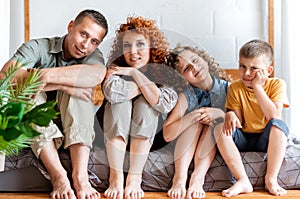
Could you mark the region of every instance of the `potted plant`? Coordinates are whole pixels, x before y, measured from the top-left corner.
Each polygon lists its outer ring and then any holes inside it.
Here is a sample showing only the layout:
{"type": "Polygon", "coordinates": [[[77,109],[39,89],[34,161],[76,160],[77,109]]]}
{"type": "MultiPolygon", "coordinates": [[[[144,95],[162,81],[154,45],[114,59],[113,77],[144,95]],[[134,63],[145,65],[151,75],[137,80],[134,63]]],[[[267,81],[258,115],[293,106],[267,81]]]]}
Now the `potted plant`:
{"type": "Polygon", "coordinates": [[[21,78],[18,83],[15,79],[16,73],[20,70],[22,66],[18,60],[17,63],[8,69],[4,76],[0,80],[0,171],[4,169],[5,160],[5,155],[17,154],[22,149],[29,146],[32,139],[39,134],[34,127],[35,125],[42,126],[47,126],[51,120],[57,116],[58,114],[55,109],[55,102],[49,101],[39,105],[36,105],[33,99],[35,95],[39,92],[42,85],[41,76],[40,72],[37,70],[30,70],[24,79],[21,78]]]}

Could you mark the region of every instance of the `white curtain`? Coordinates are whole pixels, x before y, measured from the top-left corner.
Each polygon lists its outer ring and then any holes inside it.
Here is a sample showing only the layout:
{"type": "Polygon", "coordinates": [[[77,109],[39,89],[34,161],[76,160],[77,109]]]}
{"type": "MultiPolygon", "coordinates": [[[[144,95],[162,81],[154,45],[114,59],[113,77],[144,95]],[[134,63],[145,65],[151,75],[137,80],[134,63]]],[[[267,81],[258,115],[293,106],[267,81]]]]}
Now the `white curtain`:
{"type": "Polygon", "coordinates": [[[275,76],[277,76],[284,79],[287,83],[289,102],[290,100],[290,108],[284,111],[283,119],[289,124],[290,129],[290,133],[300,136],[300,127],[298,119],[300,115],[300,91],[299,87],[300,83],[300,58],[299,60],[300,54],[299,50],[300,40],[300,25],[299,21],[300,17],[300,0],[275,0],[275,43],[274,47],[275,51],[275,76]]]}
{"type": "Polygon", "coordinates": [[[0,51],[0,69],[1,69],[9,57],[9,43],[10,25],[9,21],[10,17],[10,7],[9,0],[1,0],[0,3],[0,25],[1,29],[0,44],[1,44],[0,51]]]}
{"type": "Polygon", "coordinates": [[[1,29],[0,44],[1,44],[0,51],[0,70],[6,62],[12,55],[16,50],[24,41],[24,1],[22,0],[0,0],[0,25],[1,29]]]}
{"type": "Polygon", "coordinates": [[[10,0],[10,13],[11,11],[10,17],[11,15],[10,22],[10,44],[9,55],[12,56],[13,54],[17,49],[24,41],[24,1],[16,0],[10,0]]]}

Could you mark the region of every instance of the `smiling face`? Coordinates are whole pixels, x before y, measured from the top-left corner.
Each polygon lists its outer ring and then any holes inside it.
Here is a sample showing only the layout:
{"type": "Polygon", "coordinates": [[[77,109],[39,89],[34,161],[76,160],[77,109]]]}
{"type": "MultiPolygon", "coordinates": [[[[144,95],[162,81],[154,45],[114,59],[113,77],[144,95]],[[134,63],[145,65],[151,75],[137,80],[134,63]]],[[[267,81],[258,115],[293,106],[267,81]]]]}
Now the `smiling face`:
{"type": "Polygon", "coordinates": [[[209,68],[207,63],[204,59],[200,57],[195,53],[189,50],[185,50],[179,54],[178,57],[178,62],[179,68],[177,69],[191,84],[195,85],[201,81],[202,81],[209,77],[209,68]]]}
{"type": "Polygon", "coordinates": [[[252,82],[255,77],[256,77],[256,73],[259,71],[263,71],[263,72],[266,76],[270,76],[273,70],[273,67],[269,65],[269,60],[265,58],[265,56],[254,57],[252,58],[248,58],[241,56],[239,60],[239,66],[238,73],[239,77],[242,81],[244,85],[248,87],[252,87],[252,82]]]}
{"type": "Polygon", "coordinates": [[[133,31],[129,31],[124,34],[123,41],[122,46],[123,44],[123,52],[126,63],[131,67],[140,68],[147,64],[149,62],[150,58],[150,40],[148,39],[142,34],[137,33],[133,31]]]}
{"type": "Polygon", "coordinates": [[[68,26],[68,34],[65,39],[64,44],[64,58],[67,59],[75,58],[78,59],[88,56],[90,54],[96,49],[103,39],[106,33],[106,29],[105,29],[100,25],[95,22],[90,18],[85,16],[79,24],[75,24],[74,21],[71,21],[68,26]]]}

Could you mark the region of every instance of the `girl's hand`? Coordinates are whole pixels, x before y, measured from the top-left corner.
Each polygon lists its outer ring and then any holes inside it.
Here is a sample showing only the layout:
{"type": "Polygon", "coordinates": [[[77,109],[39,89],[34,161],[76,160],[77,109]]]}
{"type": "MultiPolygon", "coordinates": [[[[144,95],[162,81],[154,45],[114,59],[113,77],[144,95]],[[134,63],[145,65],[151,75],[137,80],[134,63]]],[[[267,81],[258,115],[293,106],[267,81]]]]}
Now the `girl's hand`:
{"type": "Polygon", "coordinates": [[[196,122],[200,122],[202,124],[210,125],[214,119],[218,118],[223,116],[224,118],[224,114],[222,110],[220,109],[208,107],[201,107],[201,108],[194,111],[192,113],[194,116],[193,121],[196,122]]]}
{"type": "Polygon", "coordinates": [[[222,132],[226,135],[229,136],[231,136],[235,129],[236,128],[242,128],[242,126],[240,122],[240,121],[236,115],[233,111],[230,111],[225,114],[225,119],[222,132]]]}

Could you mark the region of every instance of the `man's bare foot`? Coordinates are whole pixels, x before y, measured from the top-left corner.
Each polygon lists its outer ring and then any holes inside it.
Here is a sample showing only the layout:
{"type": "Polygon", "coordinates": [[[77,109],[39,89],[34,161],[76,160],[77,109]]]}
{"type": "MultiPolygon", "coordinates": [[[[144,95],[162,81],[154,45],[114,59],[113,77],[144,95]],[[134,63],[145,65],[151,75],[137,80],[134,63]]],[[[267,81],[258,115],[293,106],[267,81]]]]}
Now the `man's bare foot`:
{"type": "Polygon", "coordinates": [[[248,179],[246,178],[244,179],[240,179],[232,186],[228,189],[222,191],[222,195],[225,197],[229,197],[237,195],[241,193],[249,193],[253,191],[253,189],[252,185],[248,179]]]}
{"type": "Polygon", "coordinates": [[[126,182],[126,186],[124,191],[125,193],[125,199],[140,199],[144,197],[144,192],[141,187],[142,175],[140,174],[128,174],[126,182]]]}
{"type": "Polygon", "coordinates": [[[73,177],[73,182],[76,193],[77,199],[87,199],[85,198],[94,199],[99,199],[101,198],[101,194],[96,190],[92,187],[88,179],[88,175],[86,174],[84,174],[80,176],[73,177]]]}
{"type": "Polygon", "coordinates": [[[199,183],[195,182],[191,182],[189,187],[187,191],[186,198],[187,199],[193,199],[193,198],[197,199],[201,199],[205,198],[206,195],[204,190],[203,188],[203,184],[198,182],[199,183]]]}
{"type": "Polygon", "coordinates": [[[266,179],[265,184],[266,190],[271,194],[277,196],[282,196],[287,194],[287,190],[284,189],[280,186],[279,185],[277,181],[267,181],[266,179]]]}
{"type": "Polygon", "coordinates": [[[112,176],[110,177],[110,181],[108,189],[104,192],[104,196],[108,199],[123,199],[123,192],[124,194],[123,187],[123,180],[124,182],[123,173],[121,176],[117,175],[116,176],[112,176]]]}
{"type": "Polygon", "coordinates": [[[66,176],[61,175],[61,176],[52,177],[51,179],[52,187],[53,185],[53,190],[50,194],[50,198],[53,199],[59,198],[70,199],[76,199],[74,192],[71,187],[69,180],[66,176]]]}
{"type": "Polygon", "coordinates": [[[167,194],[170,198],[175,199],[180,199],[185,197],[186,193],[185,183],[176,183],[176,185],[173,181],[173,184],[171,188],[169,189],[167,194]]]}

